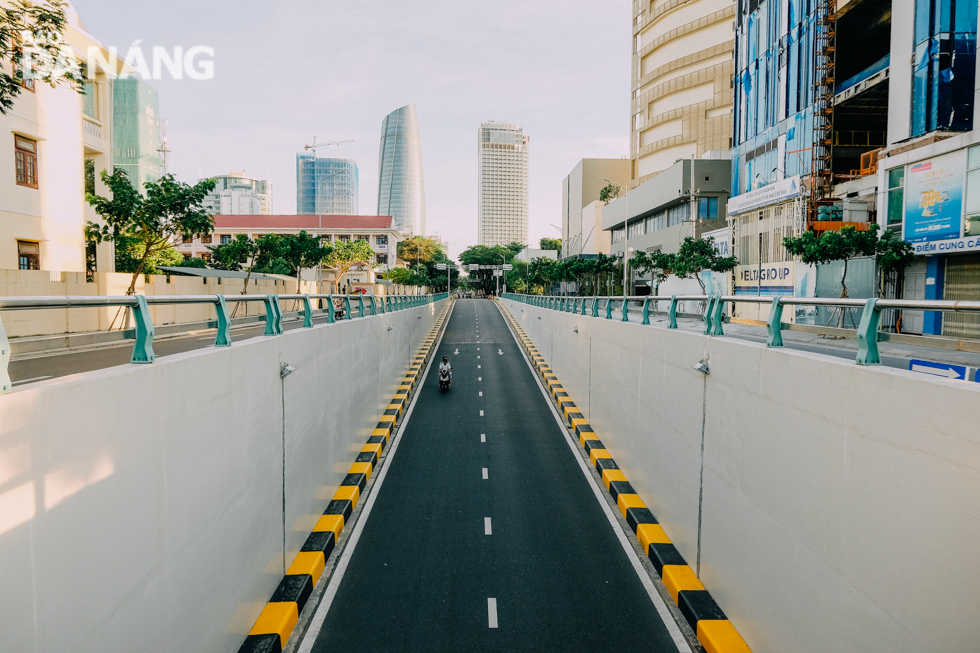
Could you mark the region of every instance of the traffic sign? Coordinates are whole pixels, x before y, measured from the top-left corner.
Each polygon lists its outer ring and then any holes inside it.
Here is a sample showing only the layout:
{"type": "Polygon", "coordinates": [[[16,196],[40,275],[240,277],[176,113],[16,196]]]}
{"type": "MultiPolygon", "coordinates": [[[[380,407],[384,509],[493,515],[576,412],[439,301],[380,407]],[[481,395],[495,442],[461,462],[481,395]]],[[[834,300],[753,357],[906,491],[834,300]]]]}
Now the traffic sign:
{"type": "Polygon", "coordinates": [[[498,277],[502,276],[502,271],[500,270],[494,270],[493,275],[493,276],[498,277]]]}
{"type": "Polygon", "coordinates": [[[504,264],[503,266],[503,270],[508,271],[513,270],[513,265],[511,264],[504,264]]]}
{"type": "Polygon", "coordinates": [[[444,263],[437,263],[436,265],[436,269],[441,270],[446,270],[448,266],[444,263]]]}
{"type": "Polygon", "coordinates": [[[922,373],[955,380],[959,380],[978,381],[975,369],[964,366],[913,359],[909,363],[909,370],[922,373]]]}
{"type": "Polygon", "coordinates": [[[482,267],[478,264],[469,264],[468,267],[470,271],[476,271],[480,269],[482,267]]]}

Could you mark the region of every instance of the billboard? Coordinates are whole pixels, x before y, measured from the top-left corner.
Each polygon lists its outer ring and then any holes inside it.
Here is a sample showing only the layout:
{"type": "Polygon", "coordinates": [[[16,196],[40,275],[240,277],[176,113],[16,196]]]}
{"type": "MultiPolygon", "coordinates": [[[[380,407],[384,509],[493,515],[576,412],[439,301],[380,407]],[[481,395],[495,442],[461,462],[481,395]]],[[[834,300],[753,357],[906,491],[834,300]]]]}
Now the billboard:
{"type": "Polygon", "coordinates": [[[966,166],[966,149],[907,166],[905,174],[904,209],[904,224],[903,239],[911,243],[959,239],[963,236],[963,190],[966,166]]]}

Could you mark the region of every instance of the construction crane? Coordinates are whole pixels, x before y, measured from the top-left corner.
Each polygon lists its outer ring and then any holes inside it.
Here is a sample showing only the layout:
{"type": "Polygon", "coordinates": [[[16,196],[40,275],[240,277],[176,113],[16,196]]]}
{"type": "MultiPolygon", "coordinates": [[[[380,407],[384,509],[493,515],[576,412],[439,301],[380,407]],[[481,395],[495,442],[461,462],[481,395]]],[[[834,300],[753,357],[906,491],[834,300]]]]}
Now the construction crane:
{"type": "Polygon", "coordinates": [[[331,141],[318,141],[318,137],[314,136],[313,142],[310,144],[303,147],[305,151],[312,151],[316,153],[317,148],[337,145],[338,146],[342,144],[355,142],[352,139],[331,141]]]}

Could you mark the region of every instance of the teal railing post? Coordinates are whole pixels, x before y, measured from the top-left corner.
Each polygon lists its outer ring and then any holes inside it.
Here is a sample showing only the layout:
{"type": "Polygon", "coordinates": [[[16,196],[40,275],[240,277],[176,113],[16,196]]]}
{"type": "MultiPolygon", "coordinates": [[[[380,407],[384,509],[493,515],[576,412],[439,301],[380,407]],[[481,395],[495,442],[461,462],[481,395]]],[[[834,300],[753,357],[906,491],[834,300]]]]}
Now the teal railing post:
{"type": "Polygon", "coordinates": [[[704,335],[710,335],[712,330],[711,323],[711,314],[713,310],[715,301],[715,296],[710,294],[704,311],[703,320],[705,324],[704,335]]]}
{"type": "Polygon", "coordinates": [[[611,296],[607,298],[606,305],[606,312],[605,319],[612,319],[612,312],[613,300],[611,296]]]}
{"type": "Polygon", "coordinates": [[[622,317],[621,321],[628,322],[629,318],[628,298],[624,296],[621,309],[622,317]]]}
{"type": "Polygon", "coordinates": [[[153,348],[154,328],[145,295],[134,295],[137,303],[132,309],[134,320],[136,324],[136,341],[131,358],[131,363],[152,363],[155,359],[153,348]]]}
{"type": "Polygon", "coordinates": [[[880,365],[881,361],[878,346],[878,334],[881,310],[877,306],[878,298],[867,299],[862,315],[857,334],[858,348],[856,362],[860,365],[880,365]]]}
{"type": "Polygon", "coordinates": [[[303,328],[310,328],[313,326],[312,315],[312,306],[309,294],[305,294],[303,298],[304,306],[304,321],[303,328]]]}
{"type": "Polygon", "coordinates": [[[586,315],[586,310],[588,301],[588,297],[583,297],[582,300],[581,315],[584,316],[586,315]]]}
{"type": "Polygon", "coordinates": [[[10,358],[10,346],[1,317],[0,318],[0,395],[9,392],[12,388],[12,383],[9,376],[8,369],[10,358]]]}
{"type": "Polygon", "coordinates": [[[334,298],[333,294],[328,294],[328,323],[335,323],[335,312],[336,310],[334,302],[334,298]]]}
{"type": "Polygon", "coordinates": [[[711,336],[724,336],[723,323],[723,312],[725,303],[720,293],[716,299],[711,315],[711,336]]]}
{"type": "Polygon", "coordinates": [[[370,297],[370,313],[372,316],[377,315],[377,309],[376,305],[375,298],[372,294],[370,297]]]}
{"type": "Polygon", "coordinates": [[[231,321],[225,298],[223,295],[217,295],[216,303],[217,325],[217,330],[215,342],[215,346],[219,347],[231,345],[230,327],[231,321]]]}
{"type": "Polygon", "coordinates": [[[677,329],[677,297],[678,296],[674,295],[671,297],[671,301],[669,309],[669,318],[668,329],[677,329]]]}
{"type": "Polygon", "coordinates": [[[642,325],[650,325],[650,317],[649,313],[650,309],[650,298],[646,297],[643,304],[642,311],[642,325]]]}
{"type": "Polygon", "coordinates": [[[387,312],[385,303],[387,298],[387,296],[383,296],[379,298],[378,302],[381,313],[381,314],[385,314],[387,312]]]}
{"type": "Polygon", "coordinates": [[[598,317],[599,301],[599,297],[594,295],[592,306],[592,317],[598,317]]]}
{"type": "Polygon", "coordinates": [[[363,299],[363,295],[358,294],[358,308],[359,318],[365,317],[366,313],[366,309],[365,304],[363,299]]]}
{"type": "Polygon", "coordinates": [[[281,314],[277,314],[279,309],[278,300],[278,296],[274,294],[267,294],[265,302],[266,308],[266,325],[264,333],[265,336],[279,335],[282,333],[281,320],[281,314]]]}
{"type": "Polygon", "coordinates": [[[767,325],[768,331],[767,347],[783,347],[783,340],[781,334],[781,326],[783,307],[779,296],[773,298],[767,325]]]}
{"type": "Polygon", "coordinates": [[[573,304],[572,311],[573,314],[578,314],[579,299],[580,298],[576,297],[573,304]]]}
{"type": "Polygon", "coordinates": [[[350,296],[345,294],[344,296],[345,308],[345,320],[352,320],[352,312],[353,312],[350,300],[350,296]]]}

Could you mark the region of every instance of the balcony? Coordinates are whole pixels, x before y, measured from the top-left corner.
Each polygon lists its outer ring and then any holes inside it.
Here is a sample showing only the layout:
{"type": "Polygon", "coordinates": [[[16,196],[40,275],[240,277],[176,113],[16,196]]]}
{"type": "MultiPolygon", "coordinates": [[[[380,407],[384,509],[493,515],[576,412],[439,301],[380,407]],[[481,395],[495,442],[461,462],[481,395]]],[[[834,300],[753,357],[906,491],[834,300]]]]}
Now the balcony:
{"type": "Polygon", "coordinates": [[[102,123],[83,114],[82,137],[86,149],[97,151],[102,153],[108,149],[103,136],[104,128],[102,123]]]}

